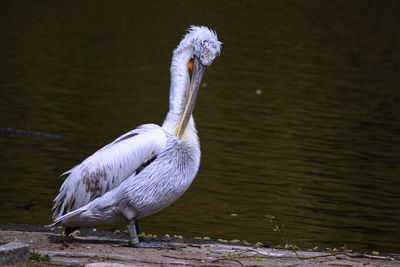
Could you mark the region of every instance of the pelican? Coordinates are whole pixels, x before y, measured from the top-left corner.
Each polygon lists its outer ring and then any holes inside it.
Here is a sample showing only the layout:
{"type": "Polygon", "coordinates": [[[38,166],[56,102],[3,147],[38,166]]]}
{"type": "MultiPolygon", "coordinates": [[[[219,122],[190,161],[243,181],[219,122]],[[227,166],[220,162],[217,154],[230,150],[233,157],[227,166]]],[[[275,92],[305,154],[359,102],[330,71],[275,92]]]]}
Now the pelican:
{"type": "Polygon", "coordinates": [[[173,53],[170,71],[171,77],[169,104],[169,111],[161,127],[154,124],[145,124],[121,136],[102,148],[62,175],[68,175],[54,200],[53,217],[54,222],[50,227],[62,226],[66,227],[65,233],[69,234],[72,229],[125,220],[129,231],[129,244],[133,246],[139,246],[138,232],[140,232],[139,219],[152,214],[166,207],[178,199],[189,187],[193,181],[199,169],[201,152],[197,132],[192,114],[200,84],[205,70],[220,53],[222,43],[218,40],[216,32],[204,26],[191,26],[173,53]]]}

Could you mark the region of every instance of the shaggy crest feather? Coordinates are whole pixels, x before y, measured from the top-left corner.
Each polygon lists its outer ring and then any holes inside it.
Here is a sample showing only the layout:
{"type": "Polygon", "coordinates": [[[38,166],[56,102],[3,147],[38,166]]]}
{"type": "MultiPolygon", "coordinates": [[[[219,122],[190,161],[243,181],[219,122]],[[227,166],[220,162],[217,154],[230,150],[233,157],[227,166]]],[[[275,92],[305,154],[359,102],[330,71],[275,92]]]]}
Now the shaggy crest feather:
{"type": "Polygon", "coordinates": [[[179,53],[186,49],[200,45],[206,45],[210,44],[208,49],[212,49],[216,57],[220,55],[222,43],[218,40],[217,33],[205,26],[200,26],[192,25],[187,29],[187,33],[184,36],[179,45],[174,51],[174,53],[179,53]]]}

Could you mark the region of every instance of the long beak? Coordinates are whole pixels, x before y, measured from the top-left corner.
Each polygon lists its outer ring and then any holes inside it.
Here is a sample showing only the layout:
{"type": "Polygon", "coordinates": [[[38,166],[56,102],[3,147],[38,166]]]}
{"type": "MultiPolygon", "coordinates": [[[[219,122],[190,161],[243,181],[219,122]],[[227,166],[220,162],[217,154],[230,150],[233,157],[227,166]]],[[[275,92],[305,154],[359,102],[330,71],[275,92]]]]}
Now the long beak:
{"type": "Polygon", "coordinates": [[[185,130],[191,116],[193,109],[195,105],[197,95],[202,78],[206,68],[205,66],[201,64],[200,60],[199,60],[195,55],[193,65],[194,63],[189,89],[187,101],[185,107],[177,129],[176,136],[180,138],[183,134],[185,130]]]}

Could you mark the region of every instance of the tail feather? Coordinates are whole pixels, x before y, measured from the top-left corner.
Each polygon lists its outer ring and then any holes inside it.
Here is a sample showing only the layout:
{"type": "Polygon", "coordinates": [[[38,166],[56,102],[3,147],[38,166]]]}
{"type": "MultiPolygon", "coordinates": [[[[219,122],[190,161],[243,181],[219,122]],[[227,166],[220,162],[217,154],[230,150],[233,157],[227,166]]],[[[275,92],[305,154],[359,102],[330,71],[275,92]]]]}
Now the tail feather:
{"type": "Polygon", "coordinates": [[[52,230],[56,227],[60,225],[67,226],[71,225],[70,224],[70,220],[88,210],[85,208],[82,208],[75,210],[68,213],[62,216],[55,219],[53,224],[49,225],[52,230]]]}
{"type": "Polygon", "coordinates": [[[50,225],[53,230],[56,226],[74,227],[83,227],[106,223],[114,222],[124,218],[121,214],[118,203],[118,199],[113,198],[114,195],[109,192],[104,195],[104,196],[97,198],[84,206],[78,209],[69,212],[61,216],[54,219],[54,223],[50,225]]]}
{"type": "Polygon", "coordinates": [[[69,213],[69,212],[74,204],[75,201],[73,193],[69,192],[62,186],[59,193],[54,200],[54,204],[52,208],[52,209],[55,212],[53,213],[53,217],[54,221],[57,217],[60,217],[65,214],[69,213]]]}
{"type": "Polygon", "coordinates": [[[65,214],[69,213],[71,209],[76,209],[85,205],[87,202],[75,205],[76,195],[76,189],[79,185],[74,184],[74,177],[71,176],[72,172],[76,169],[77,165],[70,170],[65,172],[60,176],[69,175],[62,185],[57,196],[53,201],[53,208],[52,206],[53,214],[53,221],[58,217],[60,217],[65,214]]]}

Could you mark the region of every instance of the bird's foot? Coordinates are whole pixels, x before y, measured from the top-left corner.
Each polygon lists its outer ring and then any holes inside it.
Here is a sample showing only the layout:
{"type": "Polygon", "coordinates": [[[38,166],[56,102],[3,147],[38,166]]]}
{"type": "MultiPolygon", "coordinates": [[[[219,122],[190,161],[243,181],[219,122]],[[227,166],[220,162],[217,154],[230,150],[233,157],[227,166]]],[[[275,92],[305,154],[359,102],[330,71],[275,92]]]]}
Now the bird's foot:
{"type": "Polygon", "coordinates": [[[137,238],[131,239],[129,240],[128,245],[133,247],[137,247],[138,244],[139,246],[139,238],[135,237],[137,238]]]}
{"type": "Polygon", "coordinates": [[[166,242],[142,242],[134,243],[130,241],[128,244],[128,246],[138,248],[174,248],[177,246],[166,242]]]}

